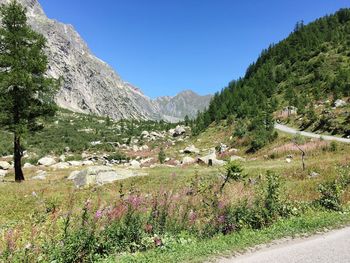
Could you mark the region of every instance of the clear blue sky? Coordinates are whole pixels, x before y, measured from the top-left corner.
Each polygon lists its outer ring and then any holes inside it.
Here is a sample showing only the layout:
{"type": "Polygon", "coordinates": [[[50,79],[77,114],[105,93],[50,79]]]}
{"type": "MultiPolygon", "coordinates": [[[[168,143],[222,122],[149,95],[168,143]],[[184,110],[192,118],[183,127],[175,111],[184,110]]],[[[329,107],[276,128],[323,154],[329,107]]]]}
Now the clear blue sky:
{"type": "Polygon", "coordinates": [[[121,76],[125,80],[142,89],[146,95],[153,97],[165,95],[174,95],[184,89],[191,89],[201,94],[213,93],[222,89],[230,81],[243,75],[248,65],[256,59],[263,48],[284,38],[292,31],[296,22],[302,20],[306,23],[324,15],[332,13],[342,7],[350,7],[350,0],[187,0],[39,0],[48,16],[62,22],[72,24],[88,44],[93,53],[111,65],[121,76]]]}

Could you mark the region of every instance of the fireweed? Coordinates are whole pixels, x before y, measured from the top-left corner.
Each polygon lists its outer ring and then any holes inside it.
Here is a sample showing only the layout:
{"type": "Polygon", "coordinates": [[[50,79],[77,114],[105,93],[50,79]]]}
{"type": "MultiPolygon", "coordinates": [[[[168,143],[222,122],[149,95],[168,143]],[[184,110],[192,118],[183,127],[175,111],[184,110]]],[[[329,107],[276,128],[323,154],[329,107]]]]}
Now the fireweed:
{"type": "MultiPolygon", "coordinates": [[[[127,193],[121,188],[118,195],[112,203],[103,205],[100,197],[96,200],[88,199],[78,211],[73,208],[74,195],[70,197],[68,212],[61,210],[57,207],[48,213],[36,213],[33,217],[31,230],[29,234],[23,233],[21,225],[4,231],[0,248],[0,260],[7,262],[16,262],[21,261],[25,258],[28,262],[37,261],[48,262],[92,262],[111,254],[141,251],[159,248],[166,249],[177,243],[190,242],[197,239],[208,238],[218,234],[227,234],[245,228],[251,228],[258,229],[271,224],[282,217],[297,215],[296,211],[301,211],[301,205],[283,200],[281,188],[282,183],[278,175],[269,172],[264,178],[254,185],[233,181],[227,184],[237,184],[238,188],[248,191],[254,190],[256,196],[250,199],[243,197],[237,200],[231,197],[221,189],[223,181],[222,177],[206,178],[198,175],[183,189],[177,192],[161,190],[156,194],[142,194],[135,190],[134,185],[127,193]]],[[[42,200],[37,201],[44,204],[42,200]]]]}

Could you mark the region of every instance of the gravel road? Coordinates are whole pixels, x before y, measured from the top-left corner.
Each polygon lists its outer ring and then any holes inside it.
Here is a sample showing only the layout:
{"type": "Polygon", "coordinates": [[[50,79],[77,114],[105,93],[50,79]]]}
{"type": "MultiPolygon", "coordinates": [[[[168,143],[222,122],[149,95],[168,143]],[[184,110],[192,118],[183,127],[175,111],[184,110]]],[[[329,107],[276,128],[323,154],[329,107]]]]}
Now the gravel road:
{"type": "Polygon", "coordinates": [[[294,263],[350,263],[350,227],[348,227],[343,229],[337,230],[307,238],[302,238],[284,242],[270,246],[254,252],[250,252],[241,256],[235,257],[228,259],[221,259],[216,262],[219,263],[294,263]]]}
{"type": "Polygon", "coordinates": [[[321,138],[321,136],[324,140],[335,141],[346,143],[350,143],[350,139],[337,137],[333,136],[322,135],[309,132],[299,131],[297,130],[284,125],[279,124],[275,124],[275,129],[288,133],[293,134],[299,134],[306,137],[317,138],[321,138]]]}

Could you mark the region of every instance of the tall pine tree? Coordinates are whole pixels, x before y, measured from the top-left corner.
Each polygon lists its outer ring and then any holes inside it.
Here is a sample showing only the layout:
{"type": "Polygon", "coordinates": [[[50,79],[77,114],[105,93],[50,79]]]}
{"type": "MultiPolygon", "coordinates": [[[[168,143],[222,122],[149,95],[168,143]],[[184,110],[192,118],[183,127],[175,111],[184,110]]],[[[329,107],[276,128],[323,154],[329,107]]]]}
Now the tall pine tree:
{"type": "Polygon", "coordinates": [[[15,0],[7,4],[0,7],[1,26],[0,33],[0,124],[14,135],[14,157],[15,179],[18,183],[24,180],[21,164],[21,159],[23,155],[23,149],[21,144],[21,140],[24,134],[28,131],[35,130],[37,118],[55,114],[56,107],[54,101],[54,95],[58,86],[58,81],[45,76],[48,65],[47,57],[44,52],[46,40],[42,35],[33,31],[27,23],[26,9],[15,0]]]}

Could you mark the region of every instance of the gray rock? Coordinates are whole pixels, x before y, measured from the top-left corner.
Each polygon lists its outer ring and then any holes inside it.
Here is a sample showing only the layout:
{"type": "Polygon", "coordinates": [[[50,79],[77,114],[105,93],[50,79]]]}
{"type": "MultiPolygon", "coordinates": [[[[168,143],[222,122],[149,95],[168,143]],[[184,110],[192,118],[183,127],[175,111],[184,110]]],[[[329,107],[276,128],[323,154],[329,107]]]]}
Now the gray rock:
{"type": "Polygon", "coordinates": [[[183,154],[184,153],[192,154],[191,153],[199,154],[200,150],[198,149],[193,145],[187,147],[183,150],[183,154]]]}
{"type": "Polygon", "coordinates": [[[312,171],[314,172],[311,172],[309,176],[312,178],[314,178],[319,177],[319,173],[312,171]]]}
{"type": "Polygon", "coordinates": [[[0,161],[0,169],[5,170],[7,170],[11,168],[11,167],[10,163],[9,163],[5,161],[0,161]]]}
{"type": "Polygon", "coordinates": [[[222,160],[218,160],[214,151],[206,156],[200,157],[198,159],[198,163],[202,163],[207,165],[210,166],[222,166],[226,164],[226,162],[222,160]]]}
{"type": "Polygon", "coordinates": [[[143,131],[141,134],[142,137],[145,138],[149,137],[149,135],[150,135],[148,131],[143,131]]]}
{"type": "Polygon", "coordinates": [[[94,185],[102,185],[114,182],[115,181],[124,179],[135,176],[146,175],[146,174],[137,173],[131,170],[126,170],[120,169],[114,170],[113,168],[104,166],[93,166],[95,167],[90,167],[82,171],[75,175],[73,180],[76,187],[81,188],[79,187],[84,187],[94,185]]]}
{"type": "Polygon", "coordinates": [[[134,152],[138,152],[140,150],[138,146],[137,145],[133,145],[132,148],[132,149],[134,152]]]}
{"type": "Polygon", "coordinates": [[[8,172],[7,170],[0,170],[0,178],[1,178],[5,177],[8,172]]]}
{"type": "Polygon", "coordinates": [[[177,137],[182,135],[186,133],[186,130],[184,126],[181,126],[179,125],[174,129],[169,130],[169,132],[173,137],[177,137]]]}
{"type": "Polygon", "coordinates": [[[230,157],[230,161],[245,161],[245,159],[239,156],[234,155],[230,157]]]}
{"type": "Polygon", "coordinates": [[[219,152],[222,153],[226,152],[228,150],[228,146],[226,144],[220,143],[219,152]]]}
{"type": "Polygon", "coordinates": [[[86,160],[82,162],[82,165],[85,166],[90,166],[94,165],[94,162],[90,160],[86,160]]]}
{"type": "Polygon", "coordinates": [[[72,171],[68,177],[67,179],[70,180],[74,180],[80,172],[81,171],[72,171]]]}
{"type": "Polygon", "coordinates": [[[23,166],[24,169],[27,169],[35,167],[35,166],[29,163],[25,163],[23,166]]]}
{"type": "Polygon", "coordinates": [[[56,162],[54,158],[50,157],[44,157],[38,160],[38,165],[49,166],[56,164],[56,162]]]}
{"type": "Polygon", "coordinates": [[[59,170],[66,169],[70,168],[70,164],[66,162],[61,162],[56,164],[55,164],[51,166],[51,168],[59,170]]]}
{"type": "Polygon", "coordinates": [[[343,100],[339,99],[334,102],[334,106],[337,108],[340,107],[344,107],[347,103],[343,100]]]}
{"type": "Polygon", "coordinates": [[[47,172],[45,171],[40,170],[36,172],[36,176],[33,177],[32,180],[46,180],[47,178],[47,172]]]}
{"type": "Polygon", "coordinates": [[[130,163],[131,168],[135,169],[139,169],[141,166],[140,162],[136,161],[137,160],[132,160],[130,163]]]}
{"type": "Polygon", "coordinates": [[[139,150],[141,151],[145,151],[149,150],[149,147],[146,145],[144,145],[140,147],[139,150]]]}
{"type": "Polygon", "coordinates": [[[195,159],[191,157],[186,156],[186,157],[183,158],[182,163],[182,164],[186,165],[195,163],[195,159]]]}
{"type": "Polygon", "coordinates": [[[83,164],[83,162],[81,161],[69,161],[69,163],[68,161],[69,165],[75,167],[84,165],[83,164]]]}

